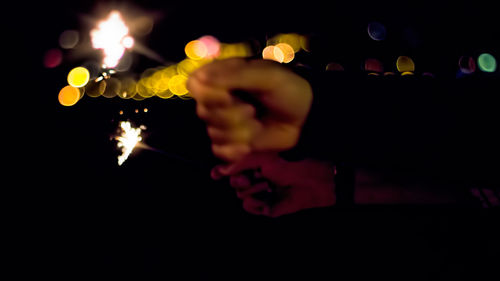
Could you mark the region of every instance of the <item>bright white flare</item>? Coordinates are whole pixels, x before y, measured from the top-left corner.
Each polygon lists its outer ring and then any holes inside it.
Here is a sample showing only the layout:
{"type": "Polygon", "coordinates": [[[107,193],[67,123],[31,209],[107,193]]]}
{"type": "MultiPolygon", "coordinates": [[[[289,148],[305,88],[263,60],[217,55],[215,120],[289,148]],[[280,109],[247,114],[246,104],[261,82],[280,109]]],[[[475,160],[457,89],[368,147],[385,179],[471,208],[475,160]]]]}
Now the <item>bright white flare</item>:
{"type": "Polygon", "coordinates": [[[114,139],[118,140],[117,147],[121,148],[122,154],[118,156],[118,165],[121,166],[132,152],[136,145],[142,140],[141,133],[141,128],[134,128],[129,121],[123,121],[119,123],[122,130],[122,134],[114,139]]]}
{"type": "Polygon", "coordinates": [[[96,49],[102,49],[104,53],[103,64],[108,68],[113,68],[118,64],[126,49],[132,48],[134,44],[133,38],[128,35],[129,30],[118,11],[112,11],[109,15],[107,19],[98,23],[97,28],[93,29],[90,33],[92,45],[96,49]]]}

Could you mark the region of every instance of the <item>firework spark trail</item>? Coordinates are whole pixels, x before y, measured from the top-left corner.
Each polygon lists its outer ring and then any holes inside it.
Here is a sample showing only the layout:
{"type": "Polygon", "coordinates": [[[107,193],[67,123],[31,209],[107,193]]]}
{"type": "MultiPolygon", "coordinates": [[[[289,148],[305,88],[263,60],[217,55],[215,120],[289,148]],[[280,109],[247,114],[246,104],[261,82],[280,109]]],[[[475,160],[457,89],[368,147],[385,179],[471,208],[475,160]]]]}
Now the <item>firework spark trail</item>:
{"type": "Polygon", "coordinates": [[[122,130],[122,134],[114,138],[118,141],[117,146],[122,150],[122,154],[118,156],[118,165],[122,165],[126,161],[128,157],[132,152],[135,147],[139,144],[142,139],[141,134],[141,128],[134,128],[129,121],[123,121],[119,123],[122,130]]]}

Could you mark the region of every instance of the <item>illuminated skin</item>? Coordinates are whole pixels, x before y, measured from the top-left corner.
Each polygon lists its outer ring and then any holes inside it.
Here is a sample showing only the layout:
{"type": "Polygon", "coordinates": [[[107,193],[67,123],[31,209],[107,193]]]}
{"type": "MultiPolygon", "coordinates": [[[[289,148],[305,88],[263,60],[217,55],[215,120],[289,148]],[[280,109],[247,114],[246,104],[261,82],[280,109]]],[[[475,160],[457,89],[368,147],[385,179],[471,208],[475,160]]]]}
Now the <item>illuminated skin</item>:
{"type": "Polygon", "coordinates": [[[289,162],[284,160],[275,154],[253,154],[234,164],[216,166],[212,171],[212,178],[217,179],[226,176],[230,176],[230,184],[236,191],[238,197],[242,200],[243,208],[248,212],[252,214],[272,217],[276,217],[306,209],[331,206],[335,204],[334,181],[334,170],[332,164],[309,159],[295,162],[289,162]],[[255,198],[255,194],[269,189],[269,182],[273,183],[278,200],[272,205],[255,198]],[[255,184],[251,183],[251,180],[248,175],[243,173],[248,170],[258,170],[257,176],[266,180],[255,184]]]}
{"type": "Polygon", "coordinates": [[[243,59],[228,59],[214,62],[203,66],[192,73],[187,84],[188,90],[197,102],[197,115],[206,122],[208,134],[212,141],[212,150],[216,156],[226,161],[235,162],[252,152],[284,151],[292,148],[297,144],[302,127],[309,112],[312,102],[312,90],[308,82],[304,79],[274,62],[259,60],[247,61],[243,59]],[[252,95],[266,110],[263,116],[257,117],[255,106],[243,102],[231,94],[234,90],[241,90],[252,95]]]}

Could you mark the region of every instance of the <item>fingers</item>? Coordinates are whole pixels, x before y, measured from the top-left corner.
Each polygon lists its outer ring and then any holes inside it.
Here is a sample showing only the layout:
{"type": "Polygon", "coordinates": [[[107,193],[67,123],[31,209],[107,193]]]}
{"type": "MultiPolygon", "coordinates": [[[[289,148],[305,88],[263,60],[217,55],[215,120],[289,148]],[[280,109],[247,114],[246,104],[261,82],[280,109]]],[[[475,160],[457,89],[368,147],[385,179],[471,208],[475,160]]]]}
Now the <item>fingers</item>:
{"type": "Polygon", "coordinates": [[[249,145],[245,144],[228,144],[224,145],[212,144],[212,150],[215,155],[219,158],[227,162],[236,162],[242,159],[251,152],[249,145]]]}
{"type": "Polygon", "coordinates": [[[247,188],[241,188],[237,189],[236,194],[237,192],[237,197],[241,199],[244,199],[260,192],[272,192],[268,183],[264,181],[265,182],[260,182],[254,185],[247,188]]]}
{"type": "Polygon", "coordinates": [[[219,108],[208,108],[202,104],[198,103],[196,108],[198,116],[207,123],[207,126],[209,126],[227,130],[248,128],[250,122],[255,115],[255,109],[252,105],[246,104],[237,104],[233,106],[229,107],[219,108]]]}
{"type": "Polygon", "coordinates": [[[190,77],[187,83],[187,87],[190,93],[197,102],[202,104],[208,108],[229,106],[231,103],[231,96],[229,91],[221,88],[210,86],[199,81],[198,79],[190,77]]]}
{"type": "Polygon", "coordinates": [[[191,76],[199,82],[219,88],[230,89],[256,90],[263,91],[276,88],[283,75],[283,68],[276,63],[263,60],[258,60],[248,61],[238,58],[221,60],[205,65],[194,72],[191,76]]]}
{"type": "Polygon", "coordinates": [[[243,209],[249,213],[256,215],[262,215],[269,216],[270,212],[270,207],[265,203],[252,197],[247,197],[243,202],[243,209]]]}
{"type": "MultiPolygon", "coordinates": [[[[237,174],[241,174],[243,171],[250,170],[258,170],[264,166],[279,160],[279,156],[275,153],[251,153],[253,154],[247,155],[237,162],[233,162],[229,164],[219,165],[212,169],[212,178],[217,179],[226,176],[232,176],[237,174]]],[[[257,173],[258,176],[262,177],[261,173],[257,173]]]]}

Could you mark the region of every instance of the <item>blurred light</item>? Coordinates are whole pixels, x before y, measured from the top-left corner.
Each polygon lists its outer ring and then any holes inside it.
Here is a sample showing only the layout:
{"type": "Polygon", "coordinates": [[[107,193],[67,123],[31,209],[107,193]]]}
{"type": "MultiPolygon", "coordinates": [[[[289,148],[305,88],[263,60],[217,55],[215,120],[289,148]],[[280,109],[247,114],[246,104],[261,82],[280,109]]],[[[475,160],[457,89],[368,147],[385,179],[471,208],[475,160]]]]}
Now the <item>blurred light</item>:
{"type": "Polygon", "coordinates": [[[110,78],[106,80],[106,87],[104,93],[101,95],[107,98],[112,98],[117,96],[120,91],[121,87],[121,81],[116,78],[110,78]]]}
{"type": "Polygon", "coordinates": [[[182,75],[187,76],[199,67],[201,64],[197,61],[190,59],[183,59],[177,66],[177,72],[182,75]]]}
{"type": "Polygon", "coordinates": [[[329,63],[326,67],[326,71],[344,71],[344,67],[340,64],[338,63],[333,62],[329,63]]]}
{"type": "Polygon", "coordinates": [[[207,47],[202,41],[198,40],[193,40],[186,44],[185,49],[185,53],[187,57],[193,60],[199,60],[204,58],[207,57],[208,53],[208,49],[207,47]]]}
{"type": "Polygon", "coordinates": [[[385,71],[384,76],[393,76],[396,74],[393,72],[386,72],[385,71]]]}
{"type": "Polygon", "coordinates": [[[248,44],[244,43],[229,44],[221,43],[220,46],[220,50],[218,58],[220,59],[224,59],[236,57],[248,57],[252,55],[252,52],[250,47],[248,44]]]}
{"type": "Polygon", "coordinates": [[[154,25],[154,21],[150,18],[145,16],[141,16],[133,20],[130,26],[131,26],[131,33],[138,36],[144,36],[148,34],[152,31],[154,25]]]}
{"type": "MultiPolygon", "coordinates": [[[[126,46],[131,44],[124,44],[124,39],[129,38],[128,34],[129,30],[118,11],[112,11],[106,20],[99,22],[96,29],[91,30],[90,35],[92,44],[95,49],[102,49],[104,53],[103,63],[105,64],[108,69],[116,66],[126,50],[126,46]]],[[[126,40],[130,43],[129,39],[126,40]]]]}
{"type": "Polygon", "coordinates": [[[406,72],[403,72],[402,71],[401,76],[414,75],[414,73],[409,71],[404,71],[406,72]]]}
{"type": "Polygon", "coordinates": [[[487,53],[482,53],[478,58],[478,65],[480,70],[484,72],[493,72],[495,71],[497,66],[496,61],[496,59],[491,54],[487,53]]]}
{"type": "Polygon", "coordinates": [[[88,70],[84,67],[77,67],[72,69],[69,73],[67,77],[68,84],[69,84],[74,87],[81,87],[85,86],[88,82],[90,78],[90,74],[88,70]]]}
{"type": "Polygon", "coordinates": [[[372,22],[368,24],[368,28],[367,29],[369,37],[374,40],[379,41],[384,40],[386,37],[386,29],[384,25],[378,22],[372,22]]]}
{"type": "Polygon", "coordinates": [[[278,48],[282,51],[283,55],[283,61],[284,63],[288,63],[292,61],[294,59],[295,55],[295,53],[294,48],[287,43],[279,43],[274,47],[278,48]]]}
{"type": "Polygon", "coordinates": [[[219,55],[220,49],[220,43],[218,39],[213,36],[207,35],[200,38],[198,39],[206,46],[207,52],[207,58],[213,58],[219,55]]]}
{"type": "Polygon", "coordinates": [[[298,52],[301,48],[301,35],[294,33],[286,33],[282,34],[279,34],[275,36],[269,41],[268,42],[269,45],[276,45],[280,43],[284,43],[289,45],[293,50],[294,52],[298,52]]]}
{"type": "Polygon", "coordinates": [[[137,94],[137,88],[136,90],[137,84],[134,78],[128,77],[127,77],[123,79],[122,78],[120,88],[118,92],[118,96],[124,99],[129,99],[133,97],[133,96],[137,94]]]}
{"type": "Polygon", "coordinates": [[[428,72],[424,72],[422,75],[422,76],[426,77],[430,77],[433,78],[436,76],[432,73],[428,72]]]}
{"type": "Polygon", "coordinates": [[[119,72],[124,72],[129,71],[132,66],[133,62],[133,57],[131,53],[125,53],[120,60],[118,64],[114,69],[119,72]]]}
{"type": "Polygon", "coordinates": [[[187,77],[182,75],[176,75],[170,79],[168,84],[169,86],[169,90],[174,94],[178,96],[184,95],[188,93],[188,91],[186,87],[187,77]]]}
{"type": "Polygon", "coordinates": [[[376,72],[369,72],[368,75],[371,76],[379,76],[380,74],[376,72]]]}
{"type": "Polygon", "coordinates": [[[284,60],[284,55],[283,51],[279,48],[275,46],[266,46],[262,52],[262,55],[263,59],[276,61],[282,63],[284,60]]]}
{"type": "Polygon", "coordinates": [[[72,106],[78,102],[80,98],[80,92],[78,88],[68,85],[66,86],[60,90],[58,97],[59,103],[64,106],[72,106]]]}
{"type": "Polygon", "coordinates": [[[122,44],[126,49],[129,49],[133,47],[134,46],[134,42],[135,42],[133,38],[130,36],[128,36],[124,38],[123,37],[122,44]]]}
{"type": "Polygon", "coordinates": [[[78,44],[79,40],[79,35],[78,31],[72,30],[65,30],[59,37],[59,44],[61,48],[66,49],[71,49],[75,47],[78,44]]]}
{"type": "Polygon", "coordinates": [[[91,80],[86,86],[86,94],[91,97],[96,97],[101,96],[104,92],[106,88],[106,81],[103,80],[99,81],[91,80]]]}
{"type": "Polygon", "coordinates": [[[114,138],[118,141],[117,145],[121,150],[122,154],[118,156],[118,165],[122,165],[123,163],[128,157],[132,152],[136,145],[142,140],[141,133],[141,128],[134,128],[129,121],[123,121],[119,123],[122,130],[121,135],[114,138]]]}
{"type": "Polygon", "coordinates": [[[146,113],[148,112],[148,108],[144,108],[143,110],[145,114],[146,113]]]}
{"type": "Polygon", "coordinates": [[[301,35],[300,38],[300,43],[301,49],[302,49],[307,52],[310,52],[309,38],[307,36],[303,35],[301,35]]]}
{"type": "Polygon", "coordinates": [[[383,67],[382,63],[378,60],[373,58],[369,58],[365,60],[364,69],[365,71],[370,72],[377,72],[382,73],[383,71],[383,67]]]}
{"type": "Polygon", "coordinates": [[[396,65],[399,72],[414,72],[415,70],[415,66],[413,61],[410,57],[404,56],[399,56],[397,59],[396,65]]]}
{"type": "Polygon", "coordinates": [[[459,59],[459,60],[458,64],[461,72],[465,74],[469,74],[473,73],[476,69],[476,65],[473,58],[469,56],[461,56],[459,59]]]}
{"type": "Polygon", "coordinates": [[[62,61],[63,57],[62,51],[59,49],[50,49],[45,53],[43,61],[45,67],[48,68],[54,68],[60,65],[62,61]]]}

